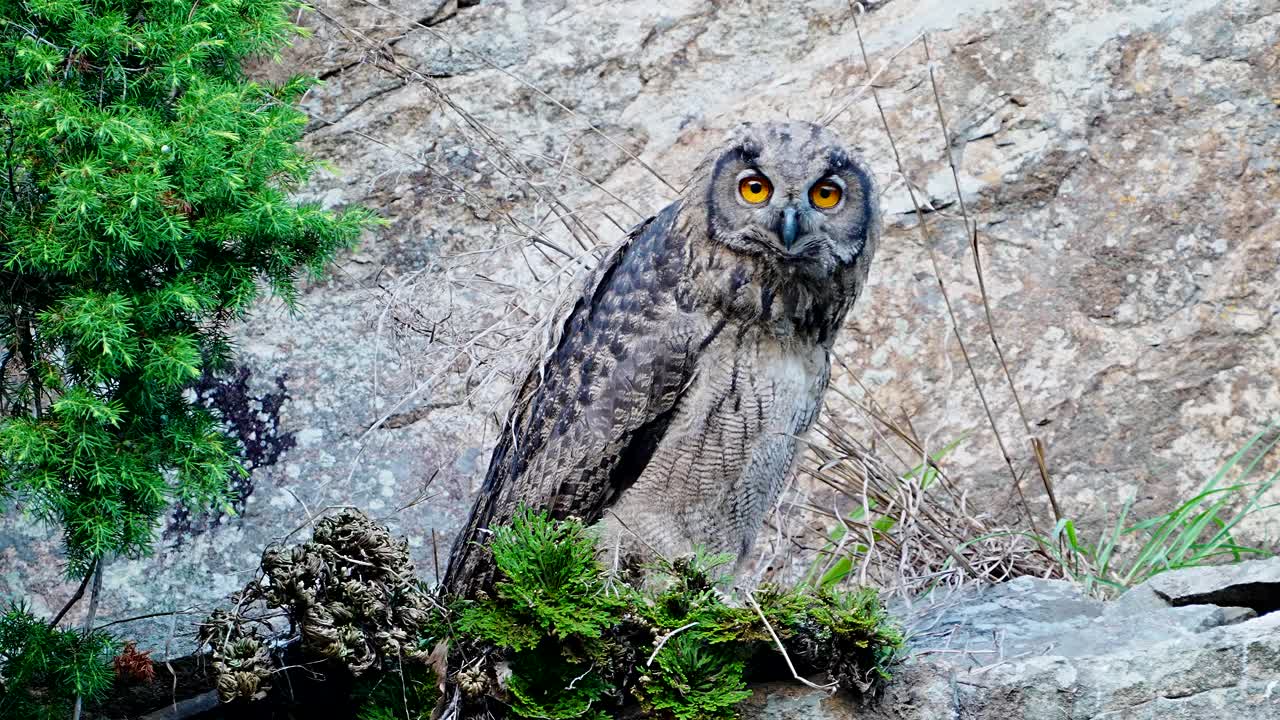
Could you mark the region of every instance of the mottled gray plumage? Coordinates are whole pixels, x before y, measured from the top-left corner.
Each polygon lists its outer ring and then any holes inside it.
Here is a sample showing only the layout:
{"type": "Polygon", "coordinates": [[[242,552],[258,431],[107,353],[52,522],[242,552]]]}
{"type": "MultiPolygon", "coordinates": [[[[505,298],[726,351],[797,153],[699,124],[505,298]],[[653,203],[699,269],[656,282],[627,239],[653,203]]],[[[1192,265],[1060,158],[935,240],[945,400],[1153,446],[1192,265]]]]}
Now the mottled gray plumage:
{"type": "Polygon", "coordinates": [[[522,383],[469,519],[454,548],[444,587],[468,595],[491,582],[491,571],[476,541],[484,541],[483,529],[507,521],[520,503],[550,511],[554,517],[576,516],[633,549],[646,548],[671,556],[699,547],[742,555],[750,546],[794,463],[798,438],[815,420],[829,376],[831,346],[848,310],[865,283],[879,235],[878,197],[868,168],[828,129],[807,123],[743,125],[701,165],[681,198],[636,228],[608,254],[555,327],[545,355],[522,383]],[[826,181],[844,191],[838,205],[820,210],[814,185],[826,181]],[[763,183],[773,184],[768,200],[754,204],[746,198],[763,183]]]}

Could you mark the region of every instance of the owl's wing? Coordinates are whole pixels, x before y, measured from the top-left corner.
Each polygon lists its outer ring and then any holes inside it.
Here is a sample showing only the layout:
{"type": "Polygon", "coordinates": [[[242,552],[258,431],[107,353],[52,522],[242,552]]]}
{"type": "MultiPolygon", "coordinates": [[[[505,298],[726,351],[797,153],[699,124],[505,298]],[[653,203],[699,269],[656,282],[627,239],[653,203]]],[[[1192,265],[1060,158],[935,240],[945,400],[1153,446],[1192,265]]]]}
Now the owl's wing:
{"type": "Polygon", "coordinates": [[[696,355],[707,343],[678,318],[682,307],[681,282],[687,261],[685,240],[672,231],[678,209],[675,204],[637,227],[606,257],[556,328],[543,361],[526,376],[509,415],[468,522],[455,543],[443,587],[463,596],[489,585],[492,574],[476,541],[484,541],[483,529],[509,521],[520,504],[547,511],[555,518],[574,516],[589,524],[599,520],[608,506],[637,479],[654,452],[692,376],[696,355]]]}

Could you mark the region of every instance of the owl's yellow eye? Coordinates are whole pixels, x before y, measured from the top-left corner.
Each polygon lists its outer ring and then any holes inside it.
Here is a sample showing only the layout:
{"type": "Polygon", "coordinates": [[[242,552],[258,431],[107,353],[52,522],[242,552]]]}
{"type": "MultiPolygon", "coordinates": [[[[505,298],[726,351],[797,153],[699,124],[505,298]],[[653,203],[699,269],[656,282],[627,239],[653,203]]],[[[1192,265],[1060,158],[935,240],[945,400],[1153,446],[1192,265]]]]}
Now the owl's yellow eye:
{"type": "Polygon", "coordinates": [[[772,186],[770,181],[762,175],[751,175],[740,179],[739,184],[739,194],[748,204],[761,204],[768,200],[772,192],[772,186]]]}
{"type": "Polygon", "coordinates": [[[823,209],[830,209],[836,206],[841,200],[843,191],[839,185],[831,181],[821,181],[812,186],[810,193],[810,198],[811,202],[816,208],[823,209]]]}

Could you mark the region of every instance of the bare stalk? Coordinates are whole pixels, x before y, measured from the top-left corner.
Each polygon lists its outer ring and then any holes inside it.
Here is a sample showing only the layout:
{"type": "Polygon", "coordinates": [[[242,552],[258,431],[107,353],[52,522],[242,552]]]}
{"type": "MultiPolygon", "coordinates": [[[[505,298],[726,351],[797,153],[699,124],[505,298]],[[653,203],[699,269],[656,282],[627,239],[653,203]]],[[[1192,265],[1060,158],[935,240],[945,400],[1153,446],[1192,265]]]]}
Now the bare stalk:
{"type": "Polygon", "coordinates": [[[646,663],[646,667],[651,666],[660,651],[670,639],[680,632],[689,629],[698,625],[698,621],[693,621],[671,631],[660,637],[656,644],[655,648],[646,663]]]}
{"type": "Polygon", "coordinates": [[[49,628],[55,628],[62,619],[77,602],[82,598],[90,580],[94,577],[99,560],[95,558],[91,563],[75,593],[49,623],[49,628]]]}
{"type": "Polygon", "coordinates": [[[1037,466],[1056,520],[1062,521],[1062,514],[1048,474],[1043,443],[1033,432],[1004,354],[997,334],[985,281],[980,254],[977,224],[969,215],[959,179],[948,125],[943,108],[927,36],[923,40],[932,92],[943,136],[944,148],[971,248],[981,301],[986,319],[989,336],[1034,454],[1037,466]]]}
{"type": "Polygon", "coordinates": [[[773,627],[769,622],[752,593],[748,591],[745,595],[765,626],[787,664],[792,674],[794,679],[811,688],[832,693],[838,688],[838,683],[834,682],[823,685],[816,684],[799,675],[785,647],[773,627]]]}
{"type": "MultiPolygon", "coordinates": [[[[90,595],[90,603],[86,619],[83,628],[86,634],[93,630],[102,583],[104,562],[100,559],[96,564],[92,573],[93,579],[93,585],[90,595]]],[[[80,720],[82,710],[83,696],[77,695],[73,709],[72,720],[80,720]]]]}
{"type": "MultiPolygon", "coordinates": [[[[977,375],[969,352],[959,328],[958,319],[945,285],[926,217],[920,205],[913,186],[903,164],[876,88],[872,85],[870,90],[888,139],[899,171],[906,180],[905,185],[915,210],[919,230],[944,301],[953,331],[1002,456],[1009,471],[1022,508],[1033,530],[1040,532],[1021,487],[1021,481],[1013,465],[987,399],[981,382],[977,375]]],[[[871,72],[856,8],[851,4],[855,29],[866,72],[871,72]]]]}

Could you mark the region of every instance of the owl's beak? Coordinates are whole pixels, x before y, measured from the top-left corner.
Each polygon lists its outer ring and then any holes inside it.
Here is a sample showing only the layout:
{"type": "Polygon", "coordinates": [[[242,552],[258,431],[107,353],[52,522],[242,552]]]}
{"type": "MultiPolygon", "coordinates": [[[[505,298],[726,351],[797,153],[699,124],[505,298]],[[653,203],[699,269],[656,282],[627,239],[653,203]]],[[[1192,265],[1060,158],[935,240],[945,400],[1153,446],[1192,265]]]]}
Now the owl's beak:
{"type": "Polygon", "coordinates": [[[792,204],[788,204],[783,210],[779,222],[778,235],[782,239],[783,245],[786,250],[790,251],[795,242],[798,230],[797,211],[796,207],[792,204]]]}

